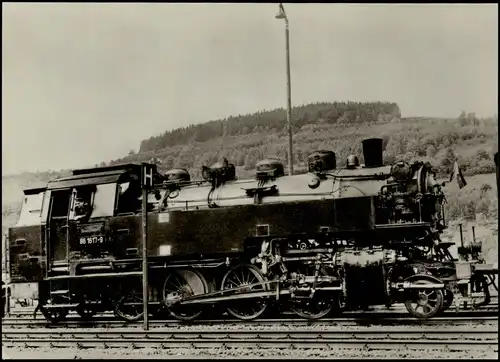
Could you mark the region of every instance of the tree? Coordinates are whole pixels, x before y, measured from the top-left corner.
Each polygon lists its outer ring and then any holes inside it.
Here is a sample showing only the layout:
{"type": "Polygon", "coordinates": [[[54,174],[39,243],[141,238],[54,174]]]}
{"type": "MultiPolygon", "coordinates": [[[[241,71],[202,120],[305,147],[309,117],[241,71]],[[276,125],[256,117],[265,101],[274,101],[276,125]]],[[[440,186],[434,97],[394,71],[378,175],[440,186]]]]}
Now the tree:
{"type": "Polygon", "coordinates": [[[175,167],[178,168],[188,168],[192,167],[193,163],[192,157],[193,155],[189,149],[183,149],[179,154],[178,158],[176,160],[175,167]]]}
{"type": "Polygon", "coordinates": [[[492,190],[492,186],[488,184],[484,183],[483,183],[480,189],[481,195],[482,198],[488,191],[492,190]]]}
{"type": "Polygon", "coordinates": [[[250,170],[255,168],[257,162],[258,162],[257,158],[253,152],[251,152],[246,155],[244,163],[244,169],[246,170],[250,170]]]}
{"type": "Polygon", "coordinates": [[[475,157],[478,161],[483,160],[485,160],[490,161],[491,159],[490,155],[483,149],[479,150],[478,150],[475,157]]]}
{"type": "Polygon", "coordinates": [[[459,116],[458,119],[460,125],[463,126],[467,123],[467,116],[465,111],[462,111],[459,116]]]}
{"type": "Polygon", "coordinates": [[[454,163],[456,160],[456,156],[452,148],[451,147],[447,147],[444,155],[442,159],[441,160],[442,171],[446,173],[451,173],[452,169],[453,169],[454,163]]]}
{"type": "Polygon", "coordinates": [[[429,158],[434,158],[437,152],[436,147],[435,149],[434,145],[429,145],[426,150],[426,156],[429,158]]]}
{"type": "Polygon", "coordinates": [[[234,162],[236,166],[243,166],[245,165],[246,155],[244,151],[238,149],[235,151],[234,162]]]}

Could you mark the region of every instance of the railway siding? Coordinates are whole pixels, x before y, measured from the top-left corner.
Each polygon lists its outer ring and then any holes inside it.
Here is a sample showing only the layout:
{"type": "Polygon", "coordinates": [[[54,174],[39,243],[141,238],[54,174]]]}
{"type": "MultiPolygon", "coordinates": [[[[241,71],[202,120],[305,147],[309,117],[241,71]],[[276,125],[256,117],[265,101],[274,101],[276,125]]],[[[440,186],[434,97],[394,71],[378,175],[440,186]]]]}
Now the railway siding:
{"type": "Polygon", "coordinates": [[[248,348],[301,349],[323,348],[332,349],[336,348],[401,349],[434,349],[456,351],[475,349],[498,351],[498,329],[475,330],[465,329],[412,330],[407,328],[389,330],[383,329],[375,329],[351,332],[336,330],[283,331],[279,329],[265,330],[251,332],[239,330],[223,331],[210,331],[202,330],[180,331],[169,330],[142,332],[128,330],[124,331],[97,330],[90,332],[86,331],[56,332],[26,330],[22,331],[2,331],[2,346],[45,347],[116,348],[189,348],[193,349],[214,348],[248,348]]]}

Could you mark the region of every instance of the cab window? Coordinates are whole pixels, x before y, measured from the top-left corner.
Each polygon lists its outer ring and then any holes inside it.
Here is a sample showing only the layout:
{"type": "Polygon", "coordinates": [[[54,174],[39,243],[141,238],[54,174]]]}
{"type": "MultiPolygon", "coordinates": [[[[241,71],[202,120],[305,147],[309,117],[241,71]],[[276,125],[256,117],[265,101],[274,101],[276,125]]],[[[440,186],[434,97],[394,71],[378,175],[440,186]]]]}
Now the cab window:
{"type": "Polygon", "coordinates": [[[21,212],[16,226],[27,226],[41,224],[41,215],[43,199],[45,193],[41,191],[41,193],[29,195],[25,195],[22,202],[21,212]]]}
{"type": "Polygon", "coordinates": [[[69,218],[71,220],[82,220],[80,221],[88,220],[93,210],[93,205],[94,193],[97,187],[93,185],[91,186],[84,186],[72,189],[71,204],[71,208],[69,218]]]}
{"type": "Polygon", "coordinates": [[[116,183],[111,183],[107,184],[93,185],[78,187],[72,190],[70,220],[80,220],[80,222],[86,222],[90,219],[104,217],[113,216],[116,190],[116,183]]]}
{"type": "Polygon", "coordinates": [[[135,180],[131,180],[133,181],[121,183],[118,186],[117,214],[123,214],[136,213],[141,210],[141,190],[140,183],[135,180]]]}
{"type": "Polygon", "coordinates": [[[105,184],[97,185],[95,192],[94,199],[93,207],[90,218],[113,216],[114,210],[115,201],[116,185],[114,182],[109,184],[105,184]]]}

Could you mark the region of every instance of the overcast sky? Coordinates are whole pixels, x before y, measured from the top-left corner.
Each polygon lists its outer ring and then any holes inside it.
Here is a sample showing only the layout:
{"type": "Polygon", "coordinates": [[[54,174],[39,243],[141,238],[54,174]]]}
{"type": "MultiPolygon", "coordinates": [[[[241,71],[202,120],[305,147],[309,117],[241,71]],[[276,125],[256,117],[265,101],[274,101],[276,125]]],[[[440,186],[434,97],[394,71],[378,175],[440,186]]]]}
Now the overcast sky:
{"type": "MultiPolygon", "coordinates": [[[[40,170],[83,167],[123,156],[131,149],[138,150],[141,140],[177,127],[286,105],[285,38],[284,21],[275,19],[278,4],[188,4],[90,3],[86,4],[56,3],[2,3],[2,162],[3,174],[40,170]]],[[[290,23],[292,83],[292,103],[296,105],[312,102],[345,100],[360,101],[397,101],[404,116],[457,116],[463,110],[487,116],[497,113],[498,85],[498,26],[497,5],[395,5],[285,4],[290,23]]]]}

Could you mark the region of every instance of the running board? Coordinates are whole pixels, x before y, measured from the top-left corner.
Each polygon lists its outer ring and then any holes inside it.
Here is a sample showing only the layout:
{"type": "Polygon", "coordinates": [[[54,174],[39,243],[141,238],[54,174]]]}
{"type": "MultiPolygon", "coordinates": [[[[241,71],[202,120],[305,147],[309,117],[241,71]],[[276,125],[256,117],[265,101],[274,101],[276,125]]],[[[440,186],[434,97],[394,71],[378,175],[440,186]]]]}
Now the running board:
{"type": "Polygon", "coordinates": [[[74,308],[80,305],[82,303],[70,303],[66,304],[47,304],[43,305],[43,308],[45,309],[49,309],[66,308],[74,308]]]}
{"type": "Polygon", "coordinates": [[[400,290],[413,289],[442,289],[446,286],[442,283],[424,284],[419,284],[406,281],[405,282],[401,282],[391,283],[391,288],[400,290]]]}
{"type": "Polygon", "coordinates": [[[113,273],[109,273],[89,274],[77,275],[69,276],[71,275],[57,276],[49,277],[45,279],[50,281],[54,280],[77,279],[103,278],[116,277],[138,276],[142,276],[143,273],[139,271],[140,272],[133,272],[113,273]]]}

